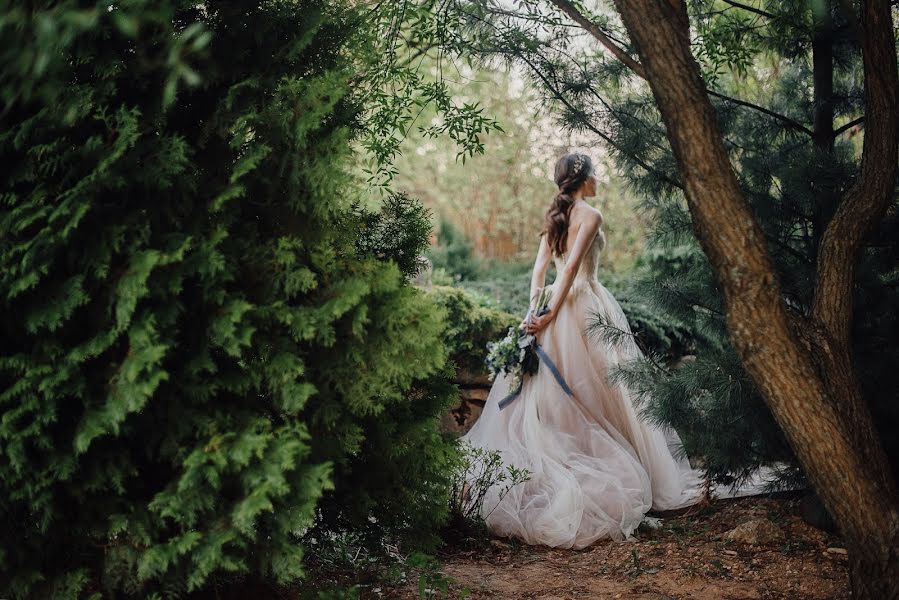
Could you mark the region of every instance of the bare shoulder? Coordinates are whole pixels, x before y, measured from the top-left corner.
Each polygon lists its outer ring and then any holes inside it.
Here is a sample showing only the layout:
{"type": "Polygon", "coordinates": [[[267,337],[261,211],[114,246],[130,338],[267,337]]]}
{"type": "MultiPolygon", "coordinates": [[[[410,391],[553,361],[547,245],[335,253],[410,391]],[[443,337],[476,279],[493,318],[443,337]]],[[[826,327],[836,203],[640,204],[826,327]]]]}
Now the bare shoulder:
{"type": "Polygon", "coordinates": [[[574,208],[578,212],[572,215],[577,221],[584,225],[597,227],[602,225],[603,221],[603,216],[600,210],[586,203],[582,203],[574,208]]]}

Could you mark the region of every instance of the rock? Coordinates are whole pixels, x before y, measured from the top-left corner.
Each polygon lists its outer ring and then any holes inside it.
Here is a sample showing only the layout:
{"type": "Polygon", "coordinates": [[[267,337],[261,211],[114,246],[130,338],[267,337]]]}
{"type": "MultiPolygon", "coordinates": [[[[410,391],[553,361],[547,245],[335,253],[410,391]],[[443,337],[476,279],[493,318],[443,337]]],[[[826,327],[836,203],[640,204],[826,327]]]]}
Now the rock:
{"type": "Polygon", "coordinates": [[[468,431],[483,411],[483,402],[473,399],[467,401],[463,395],[456,404],[446,413],[441,418],[440,430],[444,432],[458,433],[461,435],[468,431]]]}
{"type": "Polygon", "coordinates": [[[743,523],[723,535],[724,539],[735,542],[750,545],[763,545],[781,542],[784,540],[784,535],[780,528],[768,519],[754,519],[743,523]]]}
{"type": "Polygon", "coordinates": [[[461,425],[457,421],[453,412],[448,412],[441,415],[440,426],[440,431],[445,432],[459,433],[461,430],[461,425]]]}
{"type": "Polygon", "coordinates": [[[468,410],[464,417],[463,427],[466,432],[471,428],[483,412],[483,405],[473,402],[468,404],[467,402],[468,410]]]}
{"type": "Polygon", "coordinates": [[[728,550],[723,550],[723,552],[725,555],[732,556],[738,556],[738,554],[736,551],[728,550]]]}
{"type": "Polygon", "coordinates": [[[490,388],[464,388],[460,390],[460,396],[462,401],[480,403],[482,407],[489,395],[490,388]]]}
{"type": "Polygon", "coordinates": [[[640,524],[640,527],[644,527],[653,530],[660,529],[662,526],[662,520],[659,518],[647,516],[644,516],[640,524]]]}
{"type": "Polygon", "coordinates": [[[456,383],[462,386],[473,386],[490,388],[492,384],[487,371],[477,372],[462,368],[457,371],[456,378],[456,383]]]}
{"type": "Polygon", "coordinates": [[[828,553],[842,555],[847,555],[848,553],[846,549],[844,548],[834,547],[830,547],[826,549],[827,554],[828,553]]]}

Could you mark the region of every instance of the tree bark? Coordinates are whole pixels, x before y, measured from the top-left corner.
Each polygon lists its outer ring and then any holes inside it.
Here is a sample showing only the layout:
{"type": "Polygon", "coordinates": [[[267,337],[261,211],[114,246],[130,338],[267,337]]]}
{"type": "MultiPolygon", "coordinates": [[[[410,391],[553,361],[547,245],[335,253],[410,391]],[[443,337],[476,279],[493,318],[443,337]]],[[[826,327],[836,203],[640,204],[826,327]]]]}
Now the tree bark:
{"type": "Polygon", "coordinates": [[[897,155],[897,75],[895,51],[888,3],[878,0],[862,0],[862,43],[866,83],[866,133],[860,178],[825,231],[818,259],[818,282],[811,319],[789,314],[761,231],[743,195],[727,156],[697,63],[690,52],[689,30],[680,0],[614,0],[634,45],[666,126],[700,244],[715,269],[723,289],[729,332],[744,365],[762,394],[825,505],[837,521],[850,549],[852,587],[857,598],[899,598],[899,493],[852,368],[848,344],[853,270],[864,238],[885,211],[895,187],[897,155]]]}

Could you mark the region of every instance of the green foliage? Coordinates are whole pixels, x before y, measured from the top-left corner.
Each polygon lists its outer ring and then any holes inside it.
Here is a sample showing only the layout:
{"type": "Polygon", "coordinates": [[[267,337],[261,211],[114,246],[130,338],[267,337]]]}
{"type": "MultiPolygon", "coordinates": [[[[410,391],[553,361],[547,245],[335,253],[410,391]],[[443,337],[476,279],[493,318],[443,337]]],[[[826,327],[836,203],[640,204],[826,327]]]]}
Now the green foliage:
{"type": "MultiPolygon", "coordinates": [[[[506,262],[498,260],[490,260],[481,262],[481,268],[476,277],[467,281],[463,280],[458,284],[466,289],[490,298],[497,306],[506,311],[523,317],[529,307],[529,300],[532,262],[506,262]]],[[[551,267],[546,279],[551,280],[556,270],[551,267]]]]}
{"type": "Polygon", "coordinates": [[[406,276],[413,276],[419,272],[423,265],[419,258],[428,246],[428,237],[431,232],[431,213],[416,200],[403,193],[387,195],[378,212],[366,211],[359,202],[353,206],[352,213],[356,221],[347,223],[347,227],[360,233],[356,243],[356,251],[364,255],[393,259],[406,276]]]}
{"type": "Polygon", "coordinates": [[[891,460],[895,476],[899,477],[899,440],[895,434],[899,421],[899,404],[895,401],[899,396],[899,379],[896,375],[895,366],[899,360],[899,352],[894,341],[899,339],[899,314],[895,309],[899,302],[899,243],[896,233],[899,229],[899,196],[888,216],[876,229],[857,269],[854,304],[853,343],[855,366],[882,442],[891,460]]]}
{"type": "Polygon", "coordinates": [[[488,260],[481,259],[475,256],[473,243],[449,220],[443,219],[440,223],[438,243],[430,248],[427,255],[431,261],[438,279],[435,283],[443,285],[458,285],[478,295],[492,299],[493,303],[505,311],[523,315],[527,310],[529,303],[530,271],[532,264],[528,262],[512,262],[494,259],[488,260]]]}
{"type": "MultiPolygon", "coordinates": [[[[676,315],[666,311],[660,306],[655,297],[649,294],[647,288],[654,289],[658,282],[657,275],[649,266],[658,263],[659,257],[652,248],[642,254],[631,272],[625,275],[611,274],[603,282],[619,303],[627,318],[631,330],[639,347],[646,353],[660,356],[666,362],[673,362],[696,350],[697,325],[691,315],[676,315]]],[[[594,321],[595,315],[590,315],[589,321],[594,321]]]]}
{"type": "MultiPolygon", "coordinates": [[[[751,68],[758,48],[757,37],[753,29],[754,21],[758,20],[758,15],[743,11],[730,11],[724,10],[708,19],[697,19],[698,30],[697,32],[696,57],[702,68],[704,79],[711,85],[716,86],[724,73],[729,70],[742,76],[751,68]]],[[[697,4],[704,4],[711,10],[715,2],[699,2],[697,4]]]]}
{"type": "Polygon", "coordinates": [[[303,594],[299,597],[303,600],[357,600],[360,596],[360,590],[358,586],[352,586],[348,588],[337,587],[323,590],[319,590],[312,594],[303,594]]]}
{"type": "Polygon", "coordinates": [[[496,340],[503,336],[508,328],[520,323],[520,317],[500,310],[491,306],[476,295],[461,288],[436,285],[428,292],[433,301],[445,311],[447,328],[444,334],[444,339],[452,360],[458,368],[472,372],[479,373],[484,371],[484,361],[487,354],[487,344],[496,340]]]}
{"type": "MultiPolygon", "coordinates": [[[[341,456],[339,469],[334,478],[338,493],[325,499],[319,507],[320,514],[312,534],[325,531],[352,531],[358,533],[363,544],[371,549],[388,543],[399,544],[406,550],[433,551],[440,543],[438,531],[447,518],[451,478],[458,455],[452,440],[440,432],[438,416],[448,411],[459,393],[451,381],[453,373],[452,363],[446,363],[446,354],[441,343],[439,358],[442,369],[427,377],[418,377],[429,372],[430,349],[409,340],[408,336],[423,336],[429,344],[439,341],[446,335],[440,309],[423,297],[428,310],[396,316],[398,326],[406,316],[407,333],[394,330],[401,352],[371,359],[371,368],[392,370],[399,375],[412,374],[417,376],[405,390],[401,400],[385,406],[383,412],[355,419],[346,435],[349,439],[358,440],[358,446],[341,456]]],[[[371,385],[361,366],[354,373],[348,371],[344,376],[360,378],[360,385],[371,385]]],[[[322,441],[322,446],[329,449],[339,443],[339,439],[322,441]]]]}
{"type": "Polygon", "coordinates": [[[378,215],[360,209],[349,145],[360,133],[364,99],[352,84],[372,35],[364,14],[340,2],[127,3],[83,9],[69,1],[47,9],[4,7],[0,151],[7,175],[0,191],[0,434],[0,511],[6,525],[0,532],[0,597],[77,598],[97,594],[167,597],[193,592],[227,573],[285,583],[302,577],[304,550],[299,538],[316,520],[378,517],[391,532],[419,528],[425,540],[446,512],[447,469],[455,449],[437,433],[436,417],[450,400],[443,322],[430,299],[405,283],[428,236],[424,210],[404,197],[389,198],[378,215]],[[315,513],[325,495],[332,513],[315,513]]]}
{"type": "MultiPolygon", "coordinates": [[[[414,2],[382,2],[370,7],[365,18],[377,32],[376,36],[362,40],[362,50],[370,59],[358,80],[361,95],[366,98],[366,108],[362,116],[365,134],[359,139],[368,159],[364,170],[373,185],[388,186],[399,172],[395,162],[400,152],[402,142],[414,128],[422,138],[447,138],[455,144],[455,159],[462,162],[484,150],[482,136],[494,131],[502,132],[502,128],[496,120],[484,114],[484,109],[476,103],[458,99],[439,70],[432,76],[422,66],[422,57],[429,49],[439,47],[447,31],[458,25],[441,8],[443,3],[436,0],[421,0],[414,2]],[[418,117],[431,109],[436,118],[428,125],[418,124],[418,117]]],[[[444,53],[444,61],[460,57],[460,52],[444,53]]]]}

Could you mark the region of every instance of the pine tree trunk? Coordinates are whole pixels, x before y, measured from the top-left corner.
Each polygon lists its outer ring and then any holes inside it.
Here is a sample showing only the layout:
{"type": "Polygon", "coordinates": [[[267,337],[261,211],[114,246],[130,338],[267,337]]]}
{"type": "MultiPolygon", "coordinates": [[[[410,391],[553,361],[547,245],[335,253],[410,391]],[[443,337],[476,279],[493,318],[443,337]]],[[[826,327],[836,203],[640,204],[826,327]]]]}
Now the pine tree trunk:
{"type": "Polygon", "coordinates": [[[884,565],[876,560],[869,560],[864,556],[857,552],[850,556],[850,580],[853,598],[860,599],[883,600],[894,600],[899,598],[899,569],[894,556],[892,564],[884,565]]]}
{"type": "Polygon", "coordinates": [[[615,0],[663,118],[683,181],[696,235],[716,272],[723,289],[729,332],[743,363],[762,394],[830,514],[835,518],[851,552],[851,582],[857,598],[899,598],[899,493],[852,367],[849,342],[853,271],[864,237],[890,204],[896,180],[899,127],[899,84],[891,19],[887,3],[870,0],[862,1],[863,56],[866,80],[866,132],[862,171],[858,183],[841,203],[822,237],[813,312],[810,318],[788,313],[762,233],[743,195],[727,155],[698,66],[691,53],[687,18],[682,0],[615,0]]]}

